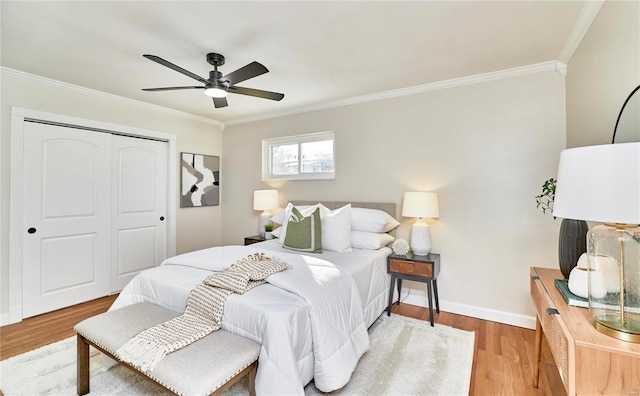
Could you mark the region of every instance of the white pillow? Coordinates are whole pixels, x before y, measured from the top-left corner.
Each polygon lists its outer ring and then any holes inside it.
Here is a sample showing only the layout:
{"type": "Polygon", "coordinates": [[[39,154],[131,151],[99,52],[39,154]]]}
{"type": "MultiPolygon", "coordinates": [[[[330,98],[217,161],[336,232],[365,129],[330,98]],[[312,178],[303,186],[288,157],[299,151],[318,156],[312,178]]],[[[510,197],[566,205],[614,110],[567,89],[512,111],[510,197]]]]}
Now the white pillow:
{"type": "Polygon", "coordinates": [[[351,229],[357,231],[361,231],[379,233],[385,233],[390,231],[399,226],[399,222],[387,213],[381,210],[365,208],[354,208],[351,209],[351,229]]]}
{"type": "Polygon", "coordinates": [[[351,205],[349,204],[341,208],[334,210],[330,210],[322,205],[321,208],[322,246],[324,250],[341,251],[351,251],[351,240],[350,236],[351,230],[351,205]]]}
{"type": "Polygon", "coordinates": [[[376,250],[381,248],[393,242],[396,238],[391,235],[386,233],[376,233],[360,231],[353,231],[352,229],[351,234],[351,248],[376,250]]]}
{"type": "Polygon", "coordinates": [[[274,223],[282,225],[284,221],[284,214],[285,210],[282,210],[272,216],[270,220],[273,224],[274,223]]]}
{"type": "Polygon", "coordinates": [[[277,228],[272,231],[272,235],[276,238],[279,238],[281,234],[283,226],[277,228]]]}
{"type": "MultiPolygon", "coordinates": [[[[349,204],[341,208],[335,210],[331,210],[319,203],[311,206],[295,206],[306,217],[310,215],[316,208],[320,207],[322,236],[322,246],[323,250],[343,251],[350,251],[351,247],[351,240],[350,236],[351,228],[351,205],[349,204]]],[[[283,221],[279,238],[280,243],[282,244],[286,236],[288,222],[284,219],[288,219],[291,214],[291,210],[294,206],[290,201],[284,211],[283,221]]]]}

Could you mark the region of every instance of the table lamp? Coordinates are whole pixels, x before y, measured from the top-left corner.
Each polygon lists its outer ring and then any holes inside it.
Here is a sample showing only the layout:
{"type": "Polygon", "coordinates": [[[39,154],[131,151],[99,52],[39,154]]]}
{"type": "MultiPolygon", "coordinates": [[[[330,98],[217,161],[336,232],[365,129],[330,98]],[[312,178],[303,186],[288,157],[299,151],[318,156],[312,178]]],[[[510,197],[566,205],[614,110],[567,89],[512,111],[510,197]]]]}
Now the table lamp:
{"type": "Polygon", "coordinates": [[[264,237],[265,233],[265,225],[269,223],[272,216],[271,210],[275,209],[279,207],[279,199],[277,190],[254,190],[253,207],[254,210],[262,210],[260,217],[258,230],[260,235],[264,237]]]}
{"type": "Polygon", "coordinates": [[[591,228],[587,236],[588,288],[589,310],[595,322],[594,326],[601,332],[610,336],[630,342],[640,342],[640,226],[640,142],[581,147],[563,150],[560,157],[553,213],[555,217],[575,219],[605,223],[591,228]]]}
{"type": "Polygon", "coordinates": [[[439,218],[439,208],[437,194],[433,192],[405,192],[404,197],[402,215],[404,217],[417,217],[418,219],[412,226],[410,247],[415,255],[426,255],[430,253],[432,247],[429,226],[424,220],[424,218],[439,218]]]}

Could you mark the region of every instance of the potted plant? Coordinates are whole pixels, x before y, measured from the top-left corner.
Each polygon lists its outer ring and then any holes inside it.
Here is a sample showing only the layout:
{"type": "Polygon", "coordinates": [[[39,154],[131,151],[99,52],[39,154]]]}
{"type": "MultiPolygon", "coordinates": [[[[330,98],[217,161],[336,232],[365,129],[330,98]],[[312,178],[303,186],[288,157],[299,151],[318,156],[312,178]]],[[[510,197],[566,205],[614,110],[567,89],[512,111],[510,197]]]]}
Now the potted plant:
{"type": "Polygon", "coordinates": [[[273,237],[272,230],[273,232],[273,223],[270,222],[265,225],[265,239],[272,239],[273,237]]]}
{"type": "MultiPolygon", "coordinates": [[[[558,249],[559,261],[559,265],[561,272],[565,279],[568,279],[572,269],[576,266],[581,255],[587,251],[586,238],[588,230],[588,226],[586,222],[582,220],[563,219],[560,226],[558,249]]],[[[549,212],[553,213],[553,205],[555,197],[557,179],[551,178],[544,182],[542,186],[542,193],[535,197],[536,201],[536,207],[542,209],[543,213],[549,212]]]]}
{"type": "Polygon", "coordinates": [[[542,186],[542,193],[535,197],[536,201],[536,207],[542,209],[543,213],[547,213],[547,210],[553,212],[553,203],[555,198],[556,182],[555,178],[549,178],[542,186]]]}

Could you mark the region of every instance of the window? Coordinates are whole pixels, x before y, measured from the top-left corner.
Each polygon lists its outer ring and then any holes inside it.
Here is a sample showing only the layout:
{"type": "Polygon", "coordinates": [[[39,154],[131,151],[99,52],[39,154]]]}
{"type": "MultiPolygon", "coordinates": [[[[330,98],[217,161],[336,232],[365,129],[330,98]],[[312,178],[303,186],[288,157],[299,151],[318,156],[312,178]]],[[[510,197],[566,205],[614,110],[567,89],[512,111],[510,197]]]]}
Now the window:
{"type": "Polygon", "coordinates": [[[278,138],[266,139],[262,141],[263,173],[263,180],[293,179],[298,180],[335,179],[334,136],[334,132],[319,133],[278,138]]]}

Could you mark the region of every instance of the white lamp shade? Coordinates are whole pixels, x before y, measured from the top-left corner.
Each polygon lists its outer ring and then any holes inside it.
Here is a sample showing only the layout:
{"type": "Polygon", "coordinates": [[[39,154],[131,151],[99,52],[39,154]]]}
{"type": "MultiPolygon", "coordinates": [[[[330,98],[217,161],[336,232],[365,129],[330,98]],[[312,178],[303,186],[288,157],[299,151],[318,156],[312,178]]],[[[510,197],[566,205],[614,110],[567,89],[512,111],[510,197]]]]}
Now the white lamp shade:
{"type": "Polygon", "coordinates": [[[402,216],[405,217],[432,218],[439,218],[439,207],[437,193],[433,192],[405,192],[404,196],[403,205],[402,216]]]}
{"type": "Polygon", "coordinates": [[[279,206],[278,190],[254,190],[253,209],[256,210],[270,210],[278,208],[279,206]]]}
{"type": "Polygon", "coordinates": [[[581,147],[568,149],[561,151],[554,203],[553,216],[562,218],[600,222],[615,223],[640,224],[640,142],[581,147]]]}

